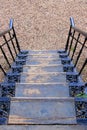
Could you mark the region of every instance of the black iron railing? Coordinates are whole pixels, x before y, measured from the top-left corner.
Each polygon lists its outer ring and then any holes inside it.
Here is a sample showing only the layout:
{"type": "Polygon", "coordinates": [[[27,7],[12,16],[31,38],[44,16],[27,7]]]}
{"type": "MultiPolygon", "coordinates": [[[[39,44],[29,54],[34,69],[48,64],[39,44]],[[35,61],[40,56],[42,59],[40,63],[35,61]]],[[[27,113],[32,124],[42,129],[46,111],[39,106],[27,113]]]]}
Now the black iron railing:
{"type": "MultiPolygon", "coordinates": [[[[4,43],[1,44],[0,47],[1,52],[0,53],[2,53],[4,57],[5,60],[11,69],[11,67],[10,60],[8,56],[7,57],[6,53],[3,48],[5,47],[3,46],[7,46],[7,51],[9,51],[10,55],[11,56],[13,61],[15,61],[15,58],[20,51],[20,47],[16,36],[15,30],[13,24],[13,19],[11,19],[9,25],[9,29],[6,30],[0,33],[0,38],[2,38],[4,42],[4,43]],[[11,47],[12,45],[13,49],[11,47]],[[15,56],[14,54],[15,52],[15,56]]],[[[1,70],[3,70],[5,70],[1,68],[4,68],[0,65],[1,70]]],[[[6,71],[2,71],[4,72],[6,71]]]]}
{"type": "MultiPolygon", "coordinates": [[[[4,42],[1,44],[0,42],[0,54],[1,52],[6,62],[10,69],[10,72],[6,72],[5,67],[4,69],[3,64],[0,63],[0,68],[3,73],[5,76],[6,77],[3,83],[0,84],[0,86],[2,90],[2,94],[0,100],[1,107],[4,103],[5,106],[5,109],[4,108],[0,109],[1,113],[5,119],[3,119],[2,125],[6,120],[9,110],[8,111],[10,101],[9,98],[7,99],[4,97],[10,97],[15,95],[15,84],[16,82],[20,82],[20,72],[22,72],[23,68],[22,66],[25,64],[28,51],[21,51],[20,47],[15,31],[13,24],[13,19],[11,19],[9,24],[9,28],[1,33],[0,34],[0,38],[2,38],[4,42]],[[8,51],[11,58],[11,59],[9,58],[4,49],[4,47],[7,47],[7,51],[8,51]],[[11,60],[12,58],[12,62],[11,64],[11,60]],[[13,66],[12,64],[13,62],[13,66]],[[5,98],[2,98],[3,97],[5,98]],[[6,112],[5,110],[6,109],[6,112]]],[[[87,83],[83,82],[83,81],[81,78],[82,73],[85,68],[87,65],[87,56],[83,57],[83,62],[80,66],[79,72],[78,70],[77,72],[77,67],[81,58],[82,52],[83,54],[84,49],[87,49],[87,33],[86,33],[75,27],[74,19],[71,16],[70,21],[70,27],[66,44],[65,49],[66,50],[60,51],[59,50],[59,54],[61,58],[61,62],[63,63],[63,68],[66,73],[66,78],[69,83],[70,96],[76,96],[76,98],[78,94],[80,94],[84,95],[84,91],[87,86],[87,83]],[[80,45],[80,48],[78,48],[78,45],[80,45]],[[78,49],[78,54],[77,52],[78,49]]],[[[76,104],[76,108],[77,118],[78,119],[82,121],[84,117],[85,121],[87,118],[87,108],[87,99],[82,99],[79,98],[75,100],[76,104]],[[84,111],[83,113],[83,106],[84,104],[84,111]],[[79,113],[80,110],[80,115],[79,113]]]]}
{"type": "Polygon", "coordinates": [[[15,83],[18,82],[19,82],[20,78],[20,72],[22,72],[24,63],[26,62],[26,59],[28,51],[24,51],[20,49],[20,47],[16,34],[13,24],[13,19],[11,19],[9,23],[9,28],[0,33],[1,42],[3,43],[0,43],[0,54],[2,54],[3,58],[1,59],[5,61],[5,66],[4,66],[2,62],[0,62],[0,68],[5,77],[4,81],[0,83],[0,89],[1,93],[0,102],[0,124],[7,124],[7,119],[9,114],[10,104],[10,97],[16,96],[15,95],[15,83]],[[6,68],[4,67],[7,66],[8,66],[8,70],[9,70],[8,72],[6,68]],[[16,64],[16,60],[17,58],[17,62],[16,64]],[[8,54],[9,52],[9,56],[8,54]]]}
{"type": "Polygon", "coordinates": [[[64,70],[66,73],[66,77],[69,83],[70,96],[74,96],[75,98],[76,112],[77,118],[77,122],[80,123],[86,123],[87,125],[87,93],[86,89],[87,87],[87,83],[83,81],[81,77],[82,75],[83,70],[85,69],[86,73],[85,78],[87,77],[87,69],[84,68],[87,68],[87,54],[84,53],[87,52],[87,33],[81,30],[76,27],[75,26],[74,20],[71,16],[70,21],[70,27],[67,40],[65,47],[65,50],[59,51],[60,56],[61,58],[61,62],[62,60],[64,70]],[[78,65],[80,64],[79,70],[77,72],[78,65]],[[83,58],[82,56],[83,54],[83,58]]]}
{"type": "MultiPolygon", "coordinates": [[[[70,18],[70,22],[71,22],[69,31],[67,41],[65,48],[65,50],[63,51],[59,51],[60,53],[60,55],[62,62],[63,63],[65,68],[64,71],[68,71],[70,72],[74,70],[74,67],[75,69],[78,65],[78,63],[80,59],[84,49],[87,49],[87,33],[86,33],[75,27],[74,21],[73,18],[70,18]],[[76,50],[78,49],[78,52],[76,55],[76,50]],[[79,44],[80,46],[80,48],[78,48],[78,46],[79,44]],[[74,59],[74,64],[72,64],[73,62],[74,59]],[[71,66],[71,70],[70,68],[71,66]]],[[[87,63],[87,59],[86,55],[83,59],[83,64],[79,66],[81,66],[79,72],[78,71],[78,76],[80,76],[84,68],[86,67],[87,63]]],[[[73,83],[73,78],[72,81],[73,83]]]]}

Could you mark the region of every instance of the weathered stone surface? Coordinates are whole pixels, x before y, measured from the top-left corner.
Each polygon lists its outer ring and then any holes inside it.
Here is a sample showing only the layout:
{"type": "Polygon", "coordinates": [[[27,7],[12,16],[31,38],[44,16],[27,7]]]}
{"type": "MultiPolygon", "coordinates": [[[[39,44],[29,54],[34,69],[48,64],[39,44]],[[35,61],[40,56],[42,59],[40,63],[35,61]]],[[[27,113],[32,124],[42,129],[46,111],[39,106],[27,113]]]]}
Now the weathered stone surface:
{"type": "Polygon", "coordinates": [[[63,85],[65,84],[24,84],[20,83],[22,84],[18,83],[20,84],[16,84],[15,96],[18,97],[60,97],[64,96],[65,97],[69,97],[69,91],[68,84],[63,85]]]}
{"type": "Polygon", "coordinates": [[[52,65],[59,64],[61,65],[61,60],[51,59],[46,60],[42,60],[38,59],[40,60],[34,59],[36,60],[28,60],[26,61],[26,65],[44,65],[45,66],[50,65],[54,64],[52,65]]]}
{"type": "Polygon", "coordinates": [[[50,58],[60,59],[59,56],[58,52],[57,54],[52,54],[46,53],[48,54],[29,54],[27,55],[27,59],[34,58],[41,58],[45,59],[50,58]]]}
{"type": "Polygon", "coordinates": [[[4,126],[0,126],[0,130],[87,130],[87,126],[81,125],[2,125],[4,126]]]}
{"type": "Polygon", "coordinates": [[[35,73],[37,74],[33,73],[29,74],[25,73],[22,74],[20,78],[20,82],[23,83],[53,83],[53,82],[57,83],[61,83],[62,81],[62,83],[66,82],[66,73],[62,72],[64,73],[39,73],[41,74],[35,73]]]}
{"type": "Polygon", "coordinates": [[[42,97],[38,98],[26,98],[23,97],[19,98],[12,98],[10,110],[10,114],[8,123],[11,124],[75,124],[77,123],[76,120],[75,106],[74,102],[74,98],[51,98],[53,97],[41,98],[42,97]]]}
{"type": "Polygon", "coordinates": [[[58,56],[54,57],[55,56],[47,57],[48,56],[41,57],[35,56],[37,57],[34,56],[30,56],[25,59],[27,60],[31,60],[29,61],[35,60],[39,61],[40,60],[44,61],[51,60],[61,60],[58,56]]]}
{"type": "Polygon", "coordinates": [[[59,51],[57,50],[29,50],[29,54],[59,54],[57,52],[59,51]]]}
{"type": "Polygon", "coordinates": [[[63,72],[63,68],[62,65],[56,65],[52,66],[27,66],[23,68],[23,72],[32,73],[32,72],[35,73],[40,73],[53,72],[63,72]]]}

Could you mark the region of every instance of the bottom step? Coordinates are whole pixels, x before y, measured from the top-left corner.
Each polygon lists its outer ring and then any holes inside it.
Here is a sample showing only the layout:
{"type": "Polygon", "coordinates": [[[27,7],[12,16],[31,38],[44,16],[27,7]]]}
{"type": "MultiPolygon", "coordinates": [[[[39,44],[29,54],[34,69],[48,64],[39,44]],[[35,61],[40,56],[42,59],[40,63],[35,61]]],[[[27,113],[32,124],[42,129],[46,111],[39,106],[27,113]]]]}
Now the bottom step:
{"type": "Polygon", "coordinates": [[[63,98],[65,97],[61,98],[49,98],[51,97],[43,98],[29,98],[25,97],[27,98],[12,98],[10,110],[10,114],[8,124],[27,124],[25,125],[30,124],[77,124],[76,117],[75,109],[74,98],[63,98]]]}
{"type": "Polygon", "coordinates": [[[2,125],[4,126],[0,126],[0,130],[87,130],[87,126],[79,125],[2,125]]]}

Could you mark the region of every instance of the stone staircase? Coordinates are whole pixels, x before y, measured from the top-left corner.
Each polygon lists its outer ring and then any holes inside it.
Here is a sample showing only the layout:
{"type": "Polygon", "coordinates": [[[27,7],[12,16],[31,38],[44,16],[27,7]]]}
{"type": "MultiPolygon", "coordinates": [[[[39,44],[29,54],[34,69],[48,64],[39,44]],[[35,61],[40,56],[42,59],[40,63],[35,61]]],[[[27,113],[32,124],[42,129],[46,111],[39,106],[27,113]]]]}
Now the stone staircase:
{"type": "Polygon", "coordinates": [[[81,77],[84,68],[87,67],[87,57],[84,57],[83,62],[79,71],[77,71],[77,66],[79,62],[83,50],[87,48],[85,45],[87,42],[87,33],[86,33],[75,27],[74,20],[71,16],[70,21],[70,27],[66,44],[64,50],[39,50],[35,51],[29,50],[30,51],[25,50],[21,50],[16,34],[13,23],[13,19],[10,19],[9,26],[8,30],[1,32],[0,37],[4,40],[0,46],[0,53],[2,54],[5,61],[9,69],[7,73],[5,66],[0,63],[0,70],[4,75],[4,80],[0,84],[0,130],[57,130],[87,130],[87,100],[86,96],[87,96],[86,90],[87,86],[87,82],[84,82],[81,77]],[[78,55],[76,52],[79,43],[82,47],[78,49],[78,55]],[[6,52],[9,52],[10,56],[11,56],[12,60],[7,56],[6,52]],[[72,62],[75,60],[75,63],[72,62]],[[7,48],[4,47],[7,46],[7,48]]]}
{"type": "Polygon", "coordinates": [[[40,130],[38,129],[47,130],[74,130],[86,130],[87,128],[86,126],[81,125],[77,125],[77,123],[75,105],[74,97],[70,97],[69,94],[69,88],[68,83],[66,79],[66,74],[67,73],[63,72],[63,67],[61,63],[61,60],[57,51],[53,51],[29,51],[26,61],[26,63],[23,67],[23,72],[21,73],[20,82],[16,84],[15,93],[15,97],[12,97],[11,100],[9,117],[8,121],[8,125],[2,126],[0,126],[0,130],[33,130],[40,130]]]}

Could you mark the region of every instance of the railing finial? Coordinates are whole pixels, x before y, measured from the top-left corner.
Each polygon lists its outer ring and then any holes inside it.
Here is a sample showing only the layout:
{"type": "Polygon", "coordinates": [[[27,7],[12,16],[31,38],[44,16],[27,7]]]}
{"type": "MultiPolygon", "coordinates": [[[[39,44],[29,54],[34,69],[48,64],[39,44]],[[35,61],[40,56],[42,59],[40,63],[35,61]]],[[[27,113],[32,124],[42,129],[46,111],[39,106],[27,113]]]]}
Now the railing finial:
{"type": "Polygon", "coordinates": [[[9,24],[9,28],[12,29],[13,25],[13,19],[11,17],[9,24]]]}
{"type": "Polygon", "coordinates": [[[72,27],[76,27],[75,26],[74,18],[72,17],[70,17],[70,24],[72,27]]]}

